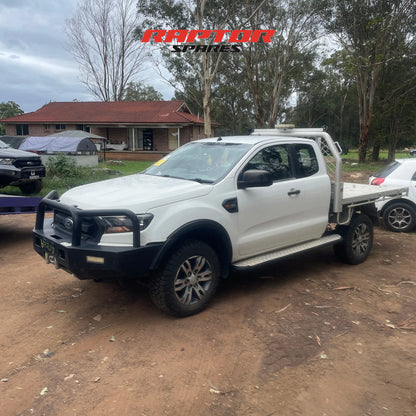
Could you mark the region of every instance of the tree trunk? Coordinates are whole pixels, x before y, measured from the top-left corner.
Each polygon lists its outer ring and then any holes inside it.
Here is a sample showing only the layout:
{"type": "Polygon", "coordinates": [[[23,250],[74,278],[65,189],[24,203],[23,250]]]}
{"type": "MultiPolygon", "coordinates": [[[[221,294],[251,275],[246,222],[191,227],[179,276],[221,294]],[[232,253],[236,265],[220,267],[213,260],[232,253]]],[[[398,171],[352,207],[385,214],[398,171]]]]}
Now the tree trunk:
{"type": "Polygon", "coordinates": [[[380,143],[376,143],[373,145],[372,154],[372,161],[375,162],[379,161],[380,147],[381,147],[380,143]]]}
{"type": "Polygon", "coordinates": [[[204,133],[205,137],[212,137],[211,124],[211,112],[210,108],[211,100],[211,80],[210,73],[209,56],[207,53],[203,53],[202,59],[203,71],[203,86],[204,90],[203,103],[204,127],[204,133]]]}

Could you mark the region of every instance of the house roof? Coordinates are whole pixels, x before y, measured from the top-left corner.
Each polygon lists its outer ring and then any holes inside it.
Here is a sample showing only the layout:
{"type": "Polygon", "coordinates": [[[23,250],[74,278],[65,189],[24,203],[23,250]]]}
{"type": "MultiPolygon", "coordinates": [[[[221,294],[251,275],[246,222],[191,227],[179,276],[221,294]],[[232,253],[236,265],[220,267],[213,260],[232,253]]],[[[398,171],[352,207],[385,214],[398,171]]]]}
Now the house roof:
{"type": "Polygon", "coordinates": [[[133,102],[121,101],[119,102],[52,102],[45,105],[36,111],[17,116],[12,117],[2,120],[3,123],[46,124],[64,123],[71,124],[118,124],[122,123],[127,124],[164,124],[168,123],[181,124],[204,124],[204,119],[191,113],[184,101],[137,101],[133,102]]]}

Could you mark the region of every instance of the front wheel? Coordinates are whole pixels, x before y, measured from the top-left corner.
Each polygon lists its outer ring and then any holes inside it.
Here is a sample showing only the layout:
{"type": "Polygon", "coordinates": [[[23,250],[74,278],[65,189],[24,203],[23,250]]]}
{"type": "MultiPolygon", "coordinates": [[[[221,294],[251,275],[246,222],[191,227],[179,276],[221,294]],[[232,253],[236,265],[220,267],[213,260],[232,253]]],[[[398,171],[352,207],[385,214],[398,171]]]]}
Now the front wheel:
{"type": "Polygon", "coordinates": [[[408,204],[403,202],[395,202],[387,207],[384,211],[383,216],[383,221],[387,229],[394,232],[407,232],[411,231],[414,227],[416,222],[416,212],[414,208],[408,204]]]}
{"type": "Polygon", "coordinates": [[[166,262],[157,275],[151,280],[150,287],[150,295],[153,302],[158,308],[167,313],[174,316],[181,317],[192,315],[200,312],[205,308],[214,295],[218,285],[220,276],[220,264],[216,252],[207,244],[203,242],[195,240],[190,240],[170,254],[166,262]]]}
{"type": "Polygon", "coordinates": [[[39,178],[39,180],[35,180],[27,182],[22,183],[18,186],[23,194],[29,194],[27,195],[35,194],[40,192],[42,188],[42,182],[39,178]]]}
{"type": "Polygon", "coordinates": [[[339,231],[343,238],[343,242],[334,245],[334,252],[341,260],[349,264],[359,264],[365,261],[371,250],[373,242],[373,225],[369,217],[363,214],[357,214],[352,217],[350,224],[347,226],[340,226],[339,231]]]}

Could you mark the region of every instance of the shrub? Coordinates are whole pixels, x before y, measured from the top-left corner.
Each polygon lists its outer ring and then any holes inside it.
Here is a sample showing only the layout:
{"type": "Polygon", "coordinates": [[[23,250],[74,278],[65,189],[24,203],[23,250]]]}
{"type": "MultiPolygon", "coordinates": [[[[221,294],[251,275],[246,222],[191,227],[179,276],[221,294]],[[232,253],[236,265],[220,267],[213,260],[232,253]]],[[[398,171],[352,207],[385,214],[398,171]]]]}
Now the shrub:
{"type": "Polygon", "coordinates": [[[58,154],[57,156],[53,156],[49,158],[46,164],[47,176],[51,177],[68,178],[73,178],[78,177],[82,175],[82,168],[76,164],[75,160],[65,156],[62,154],[58,154]]]}

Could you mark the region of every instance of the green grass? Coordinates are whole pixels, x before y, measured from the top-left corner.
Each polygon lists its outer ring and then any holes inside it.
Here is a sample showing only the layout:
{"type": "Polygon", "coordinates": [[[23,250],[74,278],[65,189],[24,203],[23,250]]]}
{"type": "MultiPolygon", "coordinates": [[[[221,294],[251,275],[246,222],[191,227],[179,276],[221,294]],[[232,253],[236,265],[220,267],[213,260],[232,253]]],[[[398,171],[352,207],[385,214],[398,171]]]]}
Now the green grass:
{"type": "MultiPolygon", "coordinates": [[[[353,149],[348,152],[348,154],[342,154],[341,157],[343,161],[343,171],[348,172],[370,172],[375,173],[382,169],[388,162],[388,152],[381,150],[379,156],[380,160],[376,162],[367,162],[363,164],[358,163],[358,149],[353,149]]],[[[396,159],[409,158],[409,154],[404,152],[397,152],[396,155],[396,159]]]]}
{"type": "Polygon", "coordinates": [[[112,170],[121,172],[124,175],[128,175],[140,172],[144,170],[154,163],[150,161],[123,161],[121,165],[113,164],[112,160],[102,163],[98,166],[101,168],[107,168],[112,170]]]}
{"type": "MultiPolygon", "coordinates": [[[[122,165],[114,164],[110,161],[102,163],[101,162],[97,168],[77,168],[77,176],[52,175],[47,171],[46,177],[43,180],[43,187],[40,193],[33,196],[45,196],[52,190],[56,190],[59,195],[74,187],[90,183],[132,174],[141,172],[155,162],[147,161],[124,161],[122,165]]],[[[12,195],[23,195],[18,187],[14,187],[8,186],[0,190],[1,193],[12,195]]]]}
{"type": "MultiPolygon", "coordinates": [[[[354,161],[358,162],[359,157],[358,156],[358,150],[356,149],[351,149],[353,150],[349,150],[348,154],[342,154],[341,156],[343,160],[348,159],[346,160],[354,161]]],[[[379,156],[380,161],[375,163],[387,163],[388,156],[388,152],[384,150],[381,150],[379,156]]],[[[403,152],[397,152],[395,156],[396,159],[408,158],[410,157],[409,153],[403,152]]],[[[367,158],[369,158],[368,155],[367,158]]]]}

